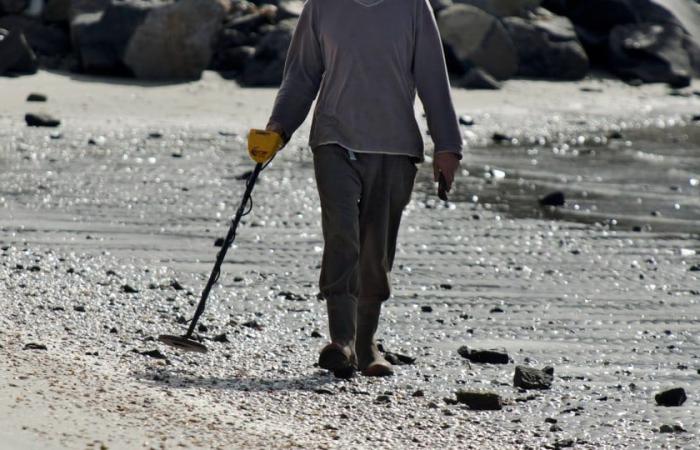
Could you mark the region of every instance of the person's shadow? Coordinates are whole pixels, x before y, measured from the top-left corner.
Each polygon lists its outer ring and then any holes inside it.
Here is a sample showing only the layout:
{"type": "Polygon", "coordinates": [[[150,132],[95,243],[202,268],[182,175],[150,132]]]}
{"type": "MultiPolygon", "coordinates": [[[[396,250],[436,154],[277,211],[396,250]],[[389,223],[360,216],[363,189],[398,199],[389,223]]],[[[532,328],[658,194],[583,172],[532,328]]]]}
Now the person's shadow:
{"type": "Polygon", "coordinates": [[[332,374],[317,373],[294,378],[284,378],[280,377],[266,378],[234,377],[229,378],[209,377],[199,377],[187,374],[173,372],[166,368],[152,371],[143,371],[135,374],[135,378],[140,381],[149,384],[153,383],[162,387],[181,389],[198,388],[241,391],[246,392],[300,391],[307,391],[322,394],[332,394],[335,383],[342,384],[343,379],[335,378],[332,374]]]}

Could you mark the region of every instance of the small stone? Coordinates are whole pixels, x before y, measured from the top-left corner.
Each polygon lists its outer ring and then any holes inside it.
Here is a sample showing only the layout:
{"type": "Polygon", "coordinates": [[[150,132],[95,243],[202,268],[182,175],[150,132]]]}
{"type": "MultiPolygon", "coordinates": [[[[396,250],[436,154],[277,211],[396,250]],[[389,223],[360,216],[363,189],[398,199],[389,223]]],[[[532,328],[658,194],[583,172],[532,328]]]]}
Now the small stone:
{"type": "Polygon", "coordinates": [[[694,272],[700,272],[700,264],[696,264],[698,265],[694,265],[689,268],[689,271],[694,272]]]}
{"type": "Polygon", "coordinates": [[[213,337],[211,340],[215,342],[225,343],[229,343],[231,341],[229,341],[227,336],[226,333],[221,333],[223,334],[219,334],[213,337]]]}
{"type": "Polygon", "coordinates": [[[316,330],[313,330],[311,334],[311,337],[314,338],[322,338],[322,334],[316,330]]]}
{"type": "Polygon", "coordinates": [[[375,403],[389,403],[391,400],[390,396],[388,395],[380,395],[375,398],[375,403]]]}
{"type": "Polygon", "coordinates": [[[659,431],[661,433],[680,433],[687,432],[683,426],[679,424],[670,425],[666,424],[664,424],[660,426],[659,431]]]}
{"type": "Polygon", "coordinates": [[[467,346],[463,346],[458,349],[458,353],[463,357],[474,363],[499,364],[509,364],[509,357],[505,349],[471,349],[467,346]]]}
{"type": "Polygon", "coordinates": [[[334,392],[328,389],[322,388],[318,388],[314,390],[315,393],[325,395],[334,395],[334,392]]]}
{"type": "Polygon", "coordinates": [[[493,313],[503,313],[505,312],[502,308],[498,307],[494,307],[488,312],[493,313]]]}
{"type": "Polygon", "coordinates": [[[57,119],[50,115],[46,113],[27,113],[25,116],[25,121],[28,126],[35,127],[57,127],[62,123],[57,119]]]}
{"type": "Polygon", "coordinates": [[[241,325],[243,326],[257,330],[260,330],[264,327],[256,321],[255,320],[251,320],[246,322],[245,322],[241,325]]]}
{"type": "Polygon", "coordinates": [[[466,115],[461,115],[459,118],[459,122],[461,125],[468,126],[473,126],[475,123],[474,119],[470,116],[466,115]]]}
{"type": "Polygon", "coordinates": [[[559,421],[558,420],[554,418],[548,418],[550,417],[544,419],[545,423],[555,424],[559,421]]]}
{"type": "Polygon", "coordinates": [[[440,288],[446,290],[450,290],[452,289],[452,285],[451,284],[443,283],[444,284],[440,284],[440,288]]]}
{"type": "Polygon", "coordinates": [[[204,324],[201,323],[197,325],[199,326],[197,327],[199,332],[204,333],[208,332],[208,327],[204,324]]]}
{"type": "Polygon", "coordinates": [[[86,310],[85,306],[81,305],[74,306],[74,311],[79,312],[85,312],[86,310]]]}
{"type": "Polygon", "coordinates": [[[554,369],[551,367],[545,367],[544,369],[540,370],[524,366],[516,366],[514,377],[514,386],[524,389],[550,389],[552,384],[554,369]]]}
{"type": "Polygon", "coordinates": [[[30,93],[25,101],[30,102],[45,102],[47,101],[47,97],[45,94],[37,93],[30,93]]]}
{"type": "Polygon", "coordinates": [[[225,243],[225,239],[223,238],[217,238],[215,241],[214,246],[217,247],[222,247],[224,244],[225,243]]]}
{"type": "Polygon", "coordinates": [[[176,279],[172,279],[170,285],[174,290],[179,291],[186,289],[176,280],[176,279]]]}
{"type": "Polygon", "coordinates": [[[148,138],[151,139],[159,139],[163,137],[162,133],[157,131],[156,131],[148,133],[148,138]]]}
{"type": "Polygon", "coordinates": [[[128,284],[124,284],[123,286],[122,284],[121,291],[124,293],[137,293],[140,291],[128,284]]]}
{"type": "Polygon", "coordinates": [[[457,401],[466,405],[473,410],[501,410],[503,406],[503,400],[498,394],[487,392],[480,392],[459,390],[456,394],[457,401]]]}
{"type": "Polygon", "coordinates": [[[424,397],[425,395],[423,390],[417,390],[412,393],[412,397],[416,397],[414,398],[420,397],[424,397]]]}
{"type": "Polygon", "coordinates": [[[565,202],[565,194],[560,191],[556,191],[548,194],[539,200],[540,205],[545,206],[552,206],[557,207],[564,206],[565,202]]]}
{"type": "Polygon", "coordinates": [[[139,352],[141,355],[156,359],[160,359],[164,360],[168,358],[160,351],[161,350],[155,349],[153,350],[143,351],[139,352]]]}
{"type": "Polygon", "coordinates": [[[673,388],[656,394],[655,397],[656,402],[659,406],[674,407],[681,406],[687,399],[686,391],[682,388],[673,388]]]}
{"type": "Polygon", "coordinates": [[[512,137],[505,134],[499,132],[495,132],[492,136],[492,140],[497,143],[504,143],[508,142],[509,143],[513,141],[512,137]]]}
{"type": "Polygon", "coordinates": [[[422,306],[421,309],[422,312],[429,313],[433,311],[433,308],[431,306],[425,305],[427,306],[422,306]]]}
{"type": "Polygon", "coordinates": [[[25,350],[47,350],[47,346],[43,344],[35,343],[27,343],[24,347],[25,350]]]}
{"type": "Polygon", "coordinates": [[[385,352],[384,355],[385,359],[392,365],[411,365],[415,364],[416,358],[406,355],[390,352],[385,352]]]}

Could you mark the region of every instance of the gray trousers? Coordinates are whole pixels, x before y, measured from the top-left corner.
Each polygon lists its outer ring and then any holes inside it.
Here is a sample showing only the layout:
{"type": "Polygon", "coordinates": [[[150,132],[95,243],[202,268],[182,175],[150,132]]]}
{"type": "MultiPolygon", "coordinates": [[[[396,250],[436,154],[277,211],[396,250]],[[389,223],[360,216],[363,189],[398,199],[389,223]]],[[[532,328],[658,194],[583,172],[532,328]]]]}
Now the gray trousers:
{"type": "Polygon", "coordinates": [[[382,302],[390,297],[391,286],[389,273],[393,265],[398,231],[403,210],[410,200],[417,169],[416,164],[410,156],[349,152],[337,144],[325,144],[313,148],[315,174],[322,212],[322,224],[324,247],[319,284],[321,293],[327,301],[347,303],[382,302]]]}

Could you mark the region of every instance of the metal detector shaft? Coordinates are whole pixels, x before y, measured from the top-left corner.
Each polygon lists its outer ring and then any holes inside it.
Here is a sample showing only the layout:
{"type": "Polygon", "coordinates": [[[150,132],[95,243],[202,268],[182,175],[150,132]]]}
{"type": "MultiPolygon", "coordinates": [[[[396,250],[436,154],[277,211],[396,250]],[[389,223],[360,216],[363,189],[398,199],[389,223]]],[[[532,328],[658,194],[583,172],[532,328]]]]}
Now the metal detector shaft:
{"type": "Polygon", "coordinates": [[[205,309],[207,299],[212,288],[219,278],[221,266],[225,258],[228,249],[234,241],[238,225],[242,217],[245,213],[246,206],[247,206],[253,189],[259,174],[263,168],[263,163],[257,163],[246,183],[246,189],[239,207],[233,219],[223,244],[217,255],[215,264],[213,268],[207,283],[202,293],[193,318],[186,333],[185,338],[191,338],[200,317],[205,309]]]}

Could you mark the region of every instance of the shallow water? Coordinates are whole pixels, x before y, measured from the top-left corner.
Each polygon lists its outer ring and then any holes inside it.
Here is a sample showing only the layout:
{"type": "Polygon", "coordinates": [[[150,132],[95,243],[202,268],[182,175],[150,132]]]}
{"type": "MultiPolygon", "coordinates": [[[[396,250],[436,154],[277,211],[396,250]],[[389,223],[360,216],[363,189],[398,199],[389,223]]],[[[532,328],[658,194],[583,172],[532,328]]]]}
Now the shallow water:
{"type": "MultiPolygon", "coordinates": [[[[612,229],[646,231],[700,232],[700,125],[691,125],[686,127],[656,128],[641,130],[623,130],[616,136],[584,135],[549,143],[546,139],[531,138],[528,143],[514,142],[497,143],[488,146],[470,148],[463,164],[464,171],[450,199],[454,201],[469,201],[492,207],[513,217],[549,218],[591,224],[606,225],[612,229]],[[540,207],[538,199],[554,191],[562,191],[566,197],[566,205],[556,208],[540,207]]],[[[423,180],[423,190],[428,189],[427,180],[423,180]]]]}

